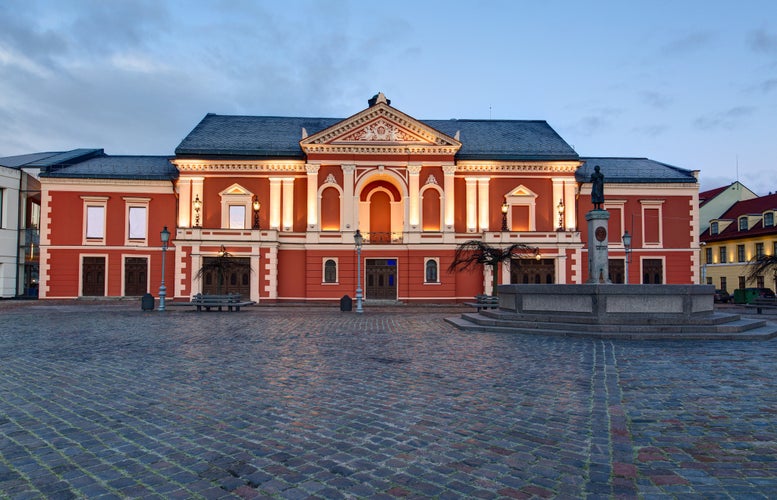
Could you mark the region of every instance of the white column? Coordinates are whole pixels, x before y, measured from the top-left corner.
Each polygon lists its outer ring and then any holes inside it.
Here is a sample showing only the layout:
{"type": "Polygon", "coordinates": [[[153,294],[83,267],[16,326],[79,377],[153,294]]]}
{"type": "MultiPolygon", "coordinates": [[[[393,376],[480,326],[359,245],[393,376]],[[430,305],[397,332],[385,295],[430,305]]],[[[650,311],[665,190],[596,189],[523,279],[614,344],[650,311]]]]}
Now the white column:
{"type": "Polygon", "coordinates": [[[193,218],[192,214],[193,210],[192,203],[192,183],[190,178],[179,178],[177,186],[179,199],[178,214],[178,227],[189,227],[193,225],[193,218]]]}
{"type": "Polygon", "coordinates": [[[478,185],[478,223],[480,232],[484,232],[489,230],[489,185],[490,177],[477,177],[478,185]]]}
{"type": "Polygon", "coordinates": [[[575,194],[576,182],[573,178],[565,181],[564,197],[565,209],[565,223],[566,229],[573,230],[577,228],[577,215],[575,194]]]}
{"type": "Polygon", "coordinates": [[[465,178],[466,188],[466,228],[467,232],[477,232],[477,178],[471,177],[465,178]]]}
{"type": "Polygon", "coordinates": [[[418,228],[420,222],[419,197],[419,180],[422,167],[421,165],[408,165],[407,170],[409,174],[409,222],[412,230],[414,230],[418,228]]]}
{"type": "Polygon", "coordinates": [[[294,178],[287,178],[282,179],[283,192],[282,201],[283,231],[293,231],[293,217],[294,199],[293,194],[294,178]]]}
{"type": "Polygon", "coordinates": [[[346,223],[345,229],[353,231],[358,228],[358,220],[354,211],[356,204],[354,198],[354,177],[356,166],[353,164],[340,165],[343,172],[343,216],[342,220],[346,223]]]}
{"type": "Polygon", "coordinates": [[[307,179],[307,219],[308,229],[317,229],[319,225],[318,216],[318,202],[317,198],[318,186],[318,173],[321,165],[314,165],[308,164],[306,165],[307,179]]]}
{"type": "Polygon", "coordinates": [[[281,186],[282,178],[269,178],[270,186],[270,206],[269,219],[270,229],[279,229],[281,222],[281,214],[280,210],[281,204],[281,186]]]}
{"type": "Polygon", "coordinates": [[[444,230],[452,230],[454,225],[454,211],[455,207],[454,200],[455,202],[454,193],[454,176],[456,168],[455,165],[443,165],[444,179],[444,191],[445,203],[444,222],[445,226],[444,230]]]}

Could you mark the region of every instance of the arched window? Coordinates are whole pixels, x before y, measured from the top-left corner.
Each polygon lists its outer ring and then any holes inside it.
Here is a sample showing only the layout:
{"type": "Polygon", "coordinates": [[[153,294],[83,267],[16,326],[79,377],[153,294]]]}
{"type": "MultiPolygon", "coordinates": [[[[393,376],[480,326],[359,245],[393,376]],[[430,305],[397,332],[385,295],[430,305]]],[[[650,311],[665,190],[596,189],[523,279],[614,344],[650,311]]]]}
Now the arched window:
{"type": "Polygon", "coordinates": [[[337,283],[337,262],[333,259],[326,259],[324,263],[324,283],[337,283]]]}
{"type": "Polygon", "coordinates": [[[430,258],[425,261],[425,283],[438,283],[438,263],[437,259],[430,258]]]}

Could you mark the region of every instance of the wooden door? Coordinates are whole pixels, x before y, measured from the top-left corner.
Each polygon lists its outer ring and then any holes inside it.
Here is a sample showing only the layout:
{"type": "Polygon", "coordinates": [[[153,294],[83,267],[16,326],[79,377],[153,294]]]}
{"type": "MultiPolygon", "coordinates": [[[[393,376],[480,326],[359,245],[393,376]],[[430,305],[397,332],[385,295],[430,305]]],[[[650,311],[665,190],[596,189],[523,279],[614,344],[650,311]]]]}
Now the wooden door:
{"type": "Polygon", "coordinates": [[[82,292],[83,296],[105,296],[105,257],[83,257],[82,276],[82,292]]]}
{"type": "Polygon", "coordinates": [[[553,259],[543,259],[539,260],[533,259],[514,259],[510,261],[511,266],[510,271],[510,282],[513,284],[551,284],[555,283],[555,267],[553,259]]]}
{"type": "Polygon", "coordinates": [[[365,298],[376,300],[396,300],[397,296],[397,285],[396,281],[397,271],[397,263],[396,259],[367,259],[365,269],[365,279],[366,283],[365,292],[365,298]]]}
{"type": "Polygon", "coordinates": [[[250,276],[251,272],[250,263],[250,258],[246,257],[230,257],[227,265],[222,266],[214,265],[219,257],[205,257],[203,260],[203,267],[209,270],[204,273],[203,280],[203,294],[218,294],[237,293],[241,294],[246,298],[250,297],[250,276]]]}
{"type": "Polygon", "coordinates": [[[135,296],[139,297],[145,294],[148,290],[148,283],[147,279],[148,273],[148,263],[146,258],[129,257],[125,258],[124,273],[124,296],[135,296]]]}
{"type": "Polygon", "coordinates": [[[645,259],[642,261],[643,279],[643,284],[662,284],[663,280],[663,261],[660,259],[645,259]]]}

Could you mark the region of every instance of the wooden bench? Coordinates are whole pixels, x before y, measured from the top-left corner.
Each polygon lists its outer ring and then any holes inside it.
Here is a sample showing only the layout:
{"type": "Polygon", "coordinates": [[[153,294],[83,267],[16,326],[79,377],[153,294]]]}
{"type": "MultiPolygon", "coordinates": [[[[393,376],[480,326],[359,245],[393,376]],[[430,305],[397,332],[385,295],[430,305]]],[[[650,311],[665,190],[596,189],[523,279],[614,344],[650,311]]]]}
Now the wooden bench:
{"type": "Polygon", "coordinates": [[[772,309],[777,308],[777,299],[773,298],[756,298],[749,303],[744,305],[747,308],[755,308],[758,314],[762,314],[762,309],[772,309]]]}
{"type": "Polygon", "coordinates": [[[218,311],[222,311],[225,306],[229,312],[236,311],[240,311],[241,307],[253,305],[255,301],[243,301],[241,294],[227,294],[223,295],[205,294],[198,293],[192,297],[191,302],[173,302],[168,305],[177,306],[195,306],[197,311],[202,311],[203,307],[207,311],[217,307],[218,311]]]}
{"type": "Polygon", "coordinates": [[[481,309],[499,309],[499,299],[497,296],[483,295],[476,295],[475,298],[476,302],[467,302],[464,304],[470,307],[476,308],[477,312],[480,312],[481,309]]]}

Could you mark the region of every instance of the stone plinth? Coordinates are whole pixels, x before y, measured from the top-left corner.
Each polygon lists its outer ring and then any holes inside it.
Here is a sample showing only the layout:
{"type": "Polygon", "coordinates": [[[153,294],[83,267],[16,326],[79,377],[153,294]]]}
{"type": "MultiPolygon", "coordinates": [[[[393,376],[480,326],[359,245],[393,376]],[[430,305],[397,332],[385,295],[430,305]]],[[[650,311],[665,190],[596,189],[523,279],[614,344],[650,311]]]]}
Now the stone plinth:
{"type": "Polygon", "coordinates": [[[600,324],[675,324],[692,323],[700,317],[714,313],[713,299],[714,285],[623,285],[619,284],[541,285],[499,285],[498,292],[501,309],[523,315],[553,316],[561,322],[564,317],[585,323],[600,324]]]}
{"type": "Polygon", "coordinates": [[[608,222],[610,215],[608,211],[604,210],[593,210],[586,213],[585,218],[588,223],[588,263],[589,277],[587,283],[611,283],[609,276],[608,241],[609,237],[608,232],[608,222]]]}

